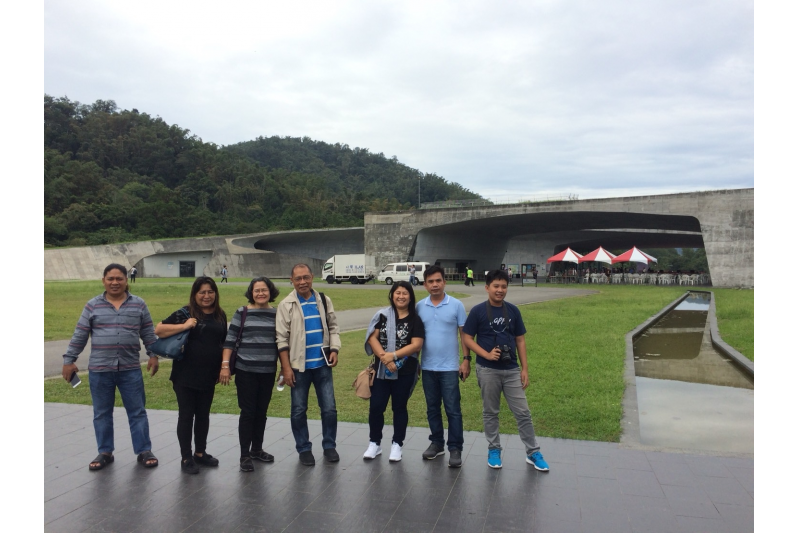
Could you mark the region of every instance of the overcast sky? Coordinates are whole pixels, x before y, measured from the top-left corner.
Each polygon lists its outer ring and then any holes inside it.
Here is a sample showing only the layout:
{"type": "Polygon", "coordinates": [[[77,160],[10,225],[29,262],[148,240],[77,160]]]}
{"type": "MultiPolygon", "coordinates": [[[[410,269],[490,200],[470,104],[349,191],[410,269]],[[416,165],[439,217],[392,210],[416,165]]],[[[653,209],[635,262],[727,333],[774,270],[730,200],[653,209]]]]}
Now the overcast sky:
{"type": "Polygon", "coordinates": [[[225,145],[265,136],[300,136],[383,152],[414,168],[439,175],[488,197],[577,194],[581,198],[754,187],[754,66],[753,1],[736,0],[471,2],[324,1],[250,2],[44,0],[44,92],[89,104],[98,99],[113,99],[122,110],[135,108],[190,130],[205,141],[225,145]]]}

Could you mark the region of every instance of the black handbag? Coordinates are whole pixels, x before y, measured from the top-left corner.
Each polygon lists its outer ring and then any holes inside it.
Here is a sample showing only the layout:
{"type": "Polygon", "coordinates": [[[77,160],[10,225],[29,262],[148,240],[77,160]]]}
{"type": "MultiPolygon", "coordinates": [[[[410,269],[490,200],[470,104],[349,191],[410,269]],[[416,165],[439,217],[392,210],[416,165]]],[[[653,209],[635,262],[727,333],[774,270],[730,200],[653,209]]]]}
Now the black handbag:
{"type": "MultiPolygon", "coordinates": [[[[186,345],[187,345],[190,332],[190,328],[168,337],[158,338],[156,342],[148,348],[153,354],[171,359],[175,361],[179,361],[183,359],[186,345]]],[[[186,319],[191,318],[184,308],[179,309],[186,315],[186,319]]]]}

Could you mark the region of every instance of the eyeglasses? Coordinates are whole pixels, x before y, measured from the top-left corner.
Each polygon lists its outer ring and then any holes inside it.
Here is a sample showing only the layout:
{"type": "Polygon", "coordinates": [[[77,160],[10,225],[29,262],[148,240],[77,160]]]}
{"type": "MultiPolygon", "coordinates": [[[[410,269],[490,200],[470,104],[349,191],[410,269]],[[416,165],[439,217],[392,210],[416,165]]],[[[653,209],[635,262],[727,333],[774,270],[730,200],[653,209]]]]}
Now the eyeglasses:
{"type": "Polygon", "coordinates": [[[251,292],[253,292],[253,294],[260,294],[269,293],[269,289],[255,289],[251,292]]]}
{"type": "Polygon", "coordinates": [[[215,293],[216,292],[212,290],[208,290],[206,291],[199,291],[197,294],[205,296],[208,295],[214,295],[215,293]]]}
{"type": "Polygon", "coordinates": [[[293,280],[298,282],[303,281],[310,281],[314,278],[312,276],[308,275],[304,276],[300,276],[293,278],[293,280]]]}

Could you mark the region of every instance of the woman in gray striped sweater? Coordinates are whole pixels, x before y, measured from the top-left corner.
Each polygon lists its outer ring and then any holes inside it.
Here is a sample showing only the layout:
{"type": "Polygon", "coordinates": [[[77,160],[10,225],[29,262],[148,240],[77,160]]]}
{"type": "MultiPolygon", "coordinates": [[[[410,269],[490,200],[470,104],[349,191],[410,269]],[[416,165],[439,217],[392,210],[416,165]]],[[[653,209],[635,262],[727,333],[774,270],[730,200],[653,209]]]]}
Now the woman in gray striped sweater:
{"type": "Polygon", "coordinates": [[[271,306],[280,292],[267,277],[257,277],[252,280],[245,294],[249,302],[243,325],[242,316],[246,307],[239,308],[232,318],[223,347],[222,366],[219,378],[220,383],[227,385],[231,379],[230,360],[241,328],[241,337],[235,363],[237,396],[240,409],[239,427],[240,455],[240,469],[244,472],[254,471],[253,458],[267,463],[274,461],[273,456],[262,449],[268,409],[276,376],[278,356],[276,340],[276,309],[271,306]]]}

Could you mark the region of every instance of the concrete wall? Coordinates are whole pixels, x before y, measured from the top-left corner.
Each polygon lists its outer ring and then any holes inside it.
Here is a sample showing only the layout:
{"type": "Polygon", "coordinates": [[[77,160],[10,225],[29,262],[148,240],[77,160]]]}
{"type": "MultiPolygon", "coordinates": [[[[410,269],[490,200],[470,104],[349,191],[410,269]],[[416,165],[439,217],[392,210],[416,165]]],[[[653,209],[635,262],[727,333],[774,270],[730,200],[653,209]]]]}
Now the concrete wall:
{"type": "Polygon", "coordinates": [[[324,260],[302,255],[278,253],[250,248],[237,244],[249,239],[256,240],[270,234],[259,234],[170,240],[166,241],[147,241],[110,245],[45,250],[44,257],[45,280],[79,280],[100,279],[104,268],[111,263],[119,263],[129,269],[136,264],[141,277],[155,276],[164,277],[179,277],[179,260],[196,260],[196,275],[218,276],[223,264],[228,266],[229,277],[254,277],[263,275],[279,278],[289,278],[292,265],[302,262],[309,264],[316,274],[321,271],[324,260]],[[166,267],[169,261],[174,262],[172,270],[166,267]]]}
{"type": "Polygon", "coordinates": [[[555,247],[590,241],[599,229],[615,233],[614,244],[602,243],[605,248],[644,245],[635,233],[648,233],[649,246],[697,246],[701,239],[707,255],[713,284],[722,287],[754,287],[754,189],[737,189],[666,195],[567,201],[533,204],[431,209],[402,213],[365,213],[365,253],[379,265],[398,260],[436,261],[446,256],[477,259],[475,269],[481,271],[502,264],[511,239],[525,235],[536,235],[532,262],[539,264],[555,253],[555,247]]]}
{"type": "Polygon", "coordinates": [[[140,262],[139,277],[180,277],[180,262],[193,261],[195,264],[194,277],[201,275],[213,275],[206,272],[206,268],[211,259],[212,253],[211,249],[206,251],[156,254],[144,257],[140,262]]]}

